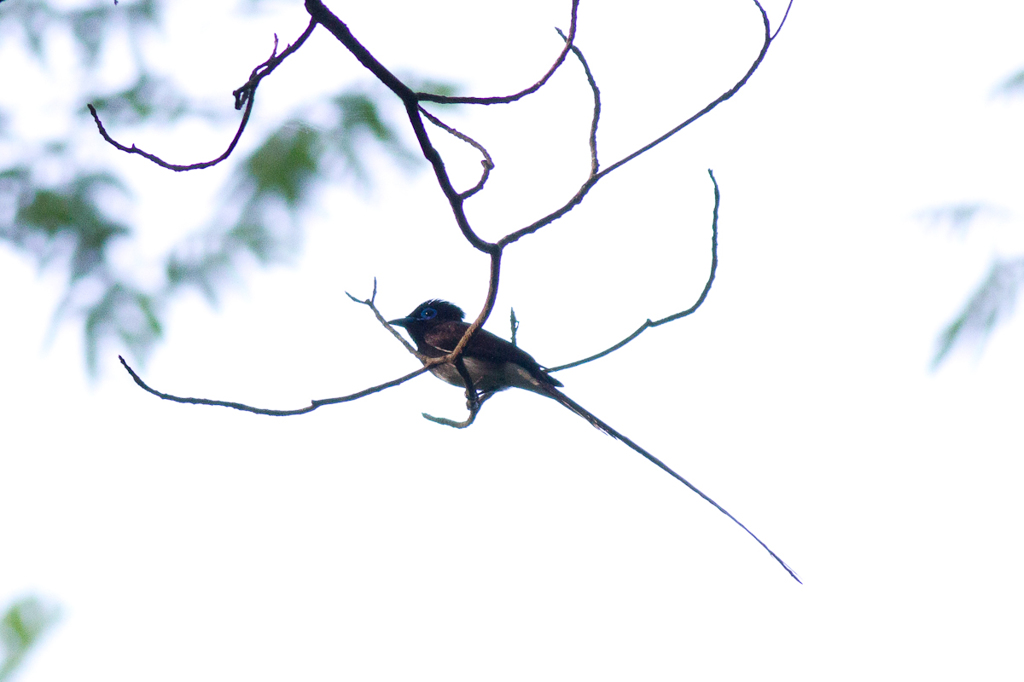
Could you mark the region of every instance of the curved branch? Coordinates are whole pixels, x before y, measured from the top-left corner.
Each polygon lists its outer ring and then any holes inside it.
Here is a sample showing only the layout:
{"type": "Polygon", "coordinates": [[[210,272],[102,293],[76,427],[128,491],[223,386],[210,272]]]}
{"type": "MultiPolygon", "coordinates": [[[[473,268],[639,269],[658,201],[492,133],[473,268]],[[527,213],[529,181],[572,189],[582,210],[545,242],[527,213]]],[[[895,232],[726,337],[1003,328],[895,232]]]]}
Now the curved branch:
{"type": "Polygon", "coordinates": [[[760,52],[741,79],[728,90],[690,117],[654,140],[612,164],[600,172],[592,172],[579,189],[564,205],[542,218],[527,226],[508,234],[496,243],[503,247],[537,231],[566,214],[582,201],[596,183],[611,172],[655,147],[704,116],[737,93],[748,81],[763,61],[771,44],[776,36],[771,33],[769,17],[758,0],[752,0],[762,16],[765,38],[760,52]]]}
{"type": "Polygon", "coordinates": [[[309,413],[323,406],[353,401],[391,387],[399,385],[428,371],[429,367],[425,366],[413,372],[398,378],[363,390],[346,396],[324,399],[314,400],[306,407],[289,410],[277,410],[255,407],[241,403],[201,398],[182,397],[161,392],[149,386],[139,376],[120,355],[119,360],[135,382],[144,390],[164,400],[180,403],[227,407],[238,410],[268,416],[293,416],[309,413]]]}
{"type": "Polygon", "coordinates": [[[771,39],[774,40],[781,30],[785,23],[788,17],[790,11],[792,7],[794,0],[790,0],[788,4],[782,20],[781,21],[775,31],[771,36],[771,39]]]}
{"type": "Polygon", "coordinates": [[[322,25],[371,73],[402,100],[423,155],[432,166],[439,184],[452,209],[454,216],[462,234],[474,248],[492,255],[499,250],[497,246],[480,238],[470,225],[463,206],[465,198],[454,189],[442,158],[433,146],[425,129],[416,94],[378,60],[355,38],[350,29],[319,0],[305,0],[305,7],[312,19],[322,25]]]}
{"type": "Polygon", "coordinates": [[[236,110],[246,107],[235,135],[225,151],[219,156],[209,161],[187,164],[172,164],[153,154],[140,149],[134,143],[130,147],[116,141],[109,135],[102,123],[93,104],[86,104],[101,135],[107,142],[119,150],[131,154],[137,154],[164,168],[179,172],[207,168],[215,165],[228,158],[237,145],[245,129],[254,104],[255,91],[261,80],[272,72],[286,58],[297,50],[311,34],[317,23],[312,19],[306,29],[295,42],[287,47],[281,54],[277,55],[278,40],[275,33],[275,42],[271,57],[266,61],[253,69],[249,79],[245,84],[233,92],[236,110]]]}
{"type": "Polygon", "coordinates": [[[599,174],[599,176],[604,176],[661,143],[704,116],[737,93],[747,82],[763,61],[774,38],[771,33],[768,15],[758,0],[752,0],[762,15],[765,37],[761,51],[742,78],[732,87],[692,116],[646,145],[614,163],[599,174]]]}
{"type": "Polygon", "coordinates": [[[495,166],[492,158],[484,146],[471,138],[469,136],[446,124],[421,106],[419,111],[430,121],[435,125],[443,129],[460,140],[462,140],[481,152],[484,158],[481,161],[483,172],[478,182],[471,188],[463,192],[459,195],[463,200],[467,199],[481,190],[489,177],[490,172],[495,166]]]}
{"type": "Polygon", "coordinates": [[[655,321],[648,319],[636,330],[624,339],[605,350],[583,359],[547,369],[549,373],[578,366],[604,357],[616,351],[631,342],[647,329],[662,325],[692,314],[704,303],[711,288],[714,280],[718,264],[718,217],[720,202],[720,196],[719,187],[711,169],[708,169],[709,175],[714,185],[714,202],[712,226],[712,258],[709,276],[703,290],[695,303],[690,307],[684,310],[655,321]]]}
{"type": "Polygon", "coordinates": [[[506,96],[481,97],[463,96],[446,96],[423,92],[415,93],[418,101],[428,101],[447,104],[481,104],[485,105],[510,103],[518,100],[539,90],[554,74],[564,61],[572,45],[576,32],[579,0],[572,0],[571,15],[569,35],[565,46],[549,70],[541,79],[531,86],[515,94],[506,96]]]}
{"type": "Polygon", "coordinates": [[[420,413],[422,417],[432,422],[458,429],[463,429],[467,428],[473,424],[479,412],[478,408],[475,412],[471,409],[469,417],[462,421],[458,421],[442,417],[438,417],[425,412],[420,413]]]}
{"type": "MultiPolygon", "coordinates": [[[[597,132],[601,109],[600,91],[589,66],[582,52],[575,44],[571,44],[571,49],[580,62],[583,68],[594,97],[594,108],[589,139],[589,143],[591,155],[591,176],[597,175],[599,169],[599,165],[597,147],[597,132]]],[[[560,30],[556,29],[561,37],[570,45],[569,41],[560,30]]]]}

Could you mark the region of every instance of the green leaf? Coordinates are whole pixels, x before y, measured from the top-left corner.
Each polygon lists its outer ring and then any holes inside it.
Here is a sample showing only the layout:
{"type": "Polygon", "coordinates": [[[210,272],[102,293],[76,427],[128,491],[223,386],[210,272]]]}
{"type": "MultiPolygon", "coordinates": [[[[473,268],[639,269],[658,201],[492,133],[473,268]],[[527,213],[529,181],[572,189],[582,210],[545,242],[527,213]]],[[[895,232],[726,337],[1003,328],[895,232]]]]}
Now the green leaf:
{"type": "Polygon", "coordinates": [[[107,248],[112,240],[130,234],[129,228],[105,216],[97,202],[99,193],[106,188],[114,188],[125,194],[126,190],[117,177],[104,173],[92,173],[79,176],[66,186],[57,189],[39,188],[22,193],[27,196],[15,214],[11,240],[36,252],[41,264],[45,264],[57,253],[70,250],[70,281],[73,282],[91,273],[104,263],[107,248]]]}
{"type": "Polygon", "coordinates": [[[163,330],[157,315],[158,299],[124,282],[116,281],[110,283],[97,301],[85,310],[85,330],[86,362],[91,374],[96,374],[99,344],[108,337],[118,337],[137,358],[143,359],[156,341],[162,336],[163,330]]]}
{"type": "Polygon", "coordinates": [[[1010,316],[1015,306],[1018,291],[1024,284],[1024,257],[1006,261],[995,260],[988,275],[971,296],[961,311],[947,326],[939,336],[936,353],[932,363],[933,369],[941,364],[955,347],[964,345],[971,341],[981,345],[988,339],[995,327],[1010,316]]]}
{"type": "Polygon", "coordinates": [[[250,253],[262,263],[267,264],[275,260],[279,250],[278,240],[270,233],[262,223],[248,221],[237,224],[228,234],[229,242],[241,248],[250,253]]]}
{"type": "Polygon", "coordinates": [[[4,656],[0,665],[0,682],[9,679],[32,647],[37,644],[41,637],[59,618],[58,608],[44,605],[38,598],[29,596],[18,600],[9,607],[0,620],[0,642],[4,650],[4,656]]]}
{"type": "Polygon", "coordinates": [[[1021,70],[1009,78],[998,86],[994,94],[1011,96],[1024,94],[1024,70],[1021,70]]]}
{"type": "MultiPolygon", "coordinates": [[[[137,124],[154,117],[161,121],[172,121],[191,111],[191,107],[187,98],[176,90],[170,80],[155,78],[146,73],[142,73],[133,85],[122,91],[106,96],[95,96],[87,98],[99,112],[107,125],[117,124],[124,125],[137,124]]],[[[81,115],[85,116],[89,113],[83,107],[81,115]]]]}
{"type": "Polygon", "coordinates": [[[244,162],[245,183],[249,186],[254,202],[270,195],[282,199],[290,210],[295,210],[306,197],[310,182],[318,173],[324,145],[318,132],[307,126],[297,122],[290,122],[272,135],[254,152],[244,162]]]}
{"type": "Polygon", "coordinates": [[[357,92],[347,92],[335,97],[332,101],[338,111],[338,123],[324,135],[331,149],[337,156],[331,165],[339,166],[342,172],[349,172],[361,183],[365,183],[367,178],[363,156],[366,152],[365,140],[370,139],[376,141],[397,160],[408,163],[416,159],[415,155],[402,144],[395,130],[385,121],[375,100],[365,94],[357,92]]]}

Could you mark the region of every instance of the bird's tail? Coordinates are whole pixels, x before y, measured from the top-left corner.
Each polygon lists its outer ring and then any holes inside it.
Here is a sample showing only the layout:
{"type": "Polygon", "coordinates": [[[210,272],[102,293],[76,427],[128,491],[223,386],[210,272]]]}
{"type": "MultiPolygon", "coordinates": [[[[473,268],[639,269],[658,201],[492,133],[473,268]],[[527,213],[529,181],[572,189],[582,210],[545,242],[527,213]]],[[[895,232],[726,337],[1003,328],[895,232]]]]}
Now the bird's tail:
{"type": "Polygon", "coordinates": [[[544,393],[587,421],[593,426],[604,433],[622,442],[679,481],[726,516],[741,528],[768,552],[787,572],[793,579],[802,584],[797,574],[754,533],[723,507],[659,459],[616,430],[584,408],[553,386],[543,385],[544,393]]]}
{"type": "Polygon", "coordinates": [[[571,411],[584,419],[598,430],[616,439],[627,442],[622,435],[553,386],[547,385],[543,385],[544,393],[558,402],[571,411]]]}

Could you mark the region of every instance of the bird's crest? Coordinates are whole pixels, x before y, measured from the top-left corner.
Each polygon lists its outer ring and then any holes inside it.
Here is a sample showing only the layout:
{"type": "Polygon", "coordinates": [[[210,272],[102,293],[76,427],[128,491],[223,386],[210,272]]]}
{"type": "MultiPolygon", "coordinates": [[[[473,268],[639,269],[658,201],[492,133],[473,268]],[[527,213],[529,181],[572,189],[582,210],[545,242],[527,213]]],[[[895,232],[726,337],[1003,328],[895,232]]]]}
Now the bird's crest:
{"type": "Polygon", "coordinates": [[[440,320],[448,320],[463,321],[465,317],[464,311],[456,305],[444,300],[438,299],[433,299],[420,304],[410,317],[420,318],[423,310],[432,309],[436,311],[436,318],[440,320]]]}

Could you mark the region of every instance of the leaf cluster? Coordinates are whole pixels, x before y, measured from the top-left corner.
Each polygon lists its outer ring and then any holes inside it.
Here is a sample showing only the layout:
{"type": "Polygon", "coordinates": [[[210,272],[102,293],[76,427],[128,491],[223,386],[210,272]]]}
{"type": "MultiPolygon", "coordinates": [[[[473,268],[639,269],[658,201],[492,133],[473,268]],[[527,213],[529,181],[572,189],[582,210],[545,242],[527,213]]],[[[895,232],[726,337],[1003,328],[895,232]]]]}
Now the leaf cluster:
{"type": "Polygon", "coordinates": [[[0,658],[0,682],[10,679],[29,652],[38,642],[44,633],[54,625],[60,616],[57,608],[43,603],[37,596],[26,596],[12,603],[0,618],[0,646],[4,655],[0,658]]]}

